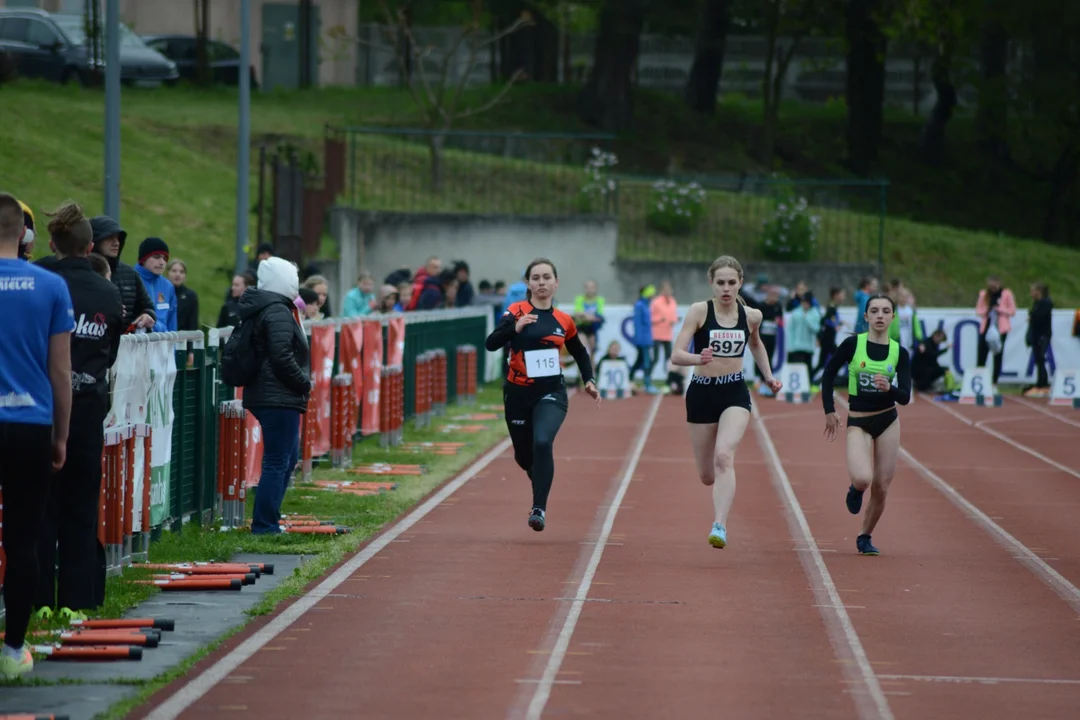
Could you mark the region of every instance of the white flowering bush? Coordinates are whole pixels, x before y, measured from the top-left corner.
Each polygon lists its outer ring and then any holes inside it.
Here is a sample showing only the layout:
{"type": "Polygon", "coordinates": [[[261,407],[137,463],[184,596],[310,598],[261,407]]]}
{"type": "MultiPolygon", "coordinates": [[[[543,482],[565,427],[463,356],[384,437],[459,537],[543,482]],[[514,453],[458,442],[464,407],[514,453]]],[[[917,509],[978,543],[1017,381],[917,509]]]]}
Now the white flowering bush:
{"type": "Polygon", "coordinates": [[[816,256],[821,217],[809,212],[807,199],[788,191],[781,194],[774,203],[773,214],[763,221],[762,251],[765,257],[772,260],[791,262],[807,262],[816,256]]]}
{"type": "Polygon", "coordinates": [[[661,180],[653,184],[653,191],[646,217],[648,227],[662,233],[669,235],[684,235],[694,231],[703,212],[706,193],[698,184],[693,182],[681,185],[669,180],[661,180]]]}
{"type": "Polygon", "coordinates": [[[605,212],[609,206],[609,199],[616,190],[616,182],[610,175],[610,169],[618,163],[617,156],[613,153],[607,152],[598,147],[593,147],[589,158],[586,162],[584,170],[586,179],[579,196],[579,206],[582,212],[605,212]]]}

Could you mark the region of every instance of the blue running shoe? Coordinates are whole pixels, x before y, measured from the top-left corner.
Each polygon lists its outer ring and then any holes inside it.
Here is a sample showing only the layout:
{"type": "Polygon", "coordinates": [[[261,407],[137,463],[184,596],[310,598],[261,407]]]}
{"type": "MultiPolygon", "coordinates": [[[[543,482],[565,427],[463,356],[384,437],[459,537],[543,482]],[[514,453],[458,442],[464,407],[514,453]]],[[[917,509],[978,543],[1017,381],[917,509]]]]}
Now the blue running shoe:
{"type": "Polygon", "coordinates": [[[714,522],[708,540],[709,544],[713,547],[719,549],[723,549],[726,545],[726,530],[724,526],[719,523],[714,522]]]}
{"type": "Polygon", "coordinates": [[[545,511],[537,507],[534,507],[531,512],[528,520],[528,524],[534,531],[539,532],[544,530],[545,526],[545,511]]]}
{"type": "Polygon", "coordinates": [[[860,512],[864,493],[864,491],[856,490],[853,486],[849,486],[846,498],[846,502],[847,508],[851,514],[856,515],[860,512]]]}
{"type": "Polygon", "coordinates": [[[856,545],[857,544],[858,553],[862,555],[876,556],[880,554],[879,550],[871,544],[871,536],[867,534],[862,534],[857,537],[856,545]]]}

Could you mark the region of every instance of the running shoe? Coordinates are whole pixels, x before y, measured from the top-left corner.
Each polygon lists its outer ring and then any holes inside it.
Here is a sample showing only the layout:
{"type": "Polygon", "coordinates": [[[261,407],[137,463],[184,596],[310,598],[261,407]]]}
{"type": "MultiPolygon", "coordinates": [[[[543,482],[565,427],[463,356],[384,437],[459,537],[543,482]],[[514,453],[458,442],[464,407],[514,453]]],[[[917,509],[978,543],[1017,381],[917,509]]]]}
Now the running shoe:
{"type": "Polygon", "coordinates": [[[710,533],[708,539],[709,544],[713,547],[719,549],[723,549],[726,545],[726,530],[724,526],[719,523],[714,522],[710,533]]]}
{"type": "Polygon", "coordinates": [[[53,613],[51,607],[47,606],[41,606],[33,615],[33,617],[40,621],[47,621],[52,617],[53,613]]]}
{"type": "Polygon", "coordinates": [[[544,530],[545,526],[545,511],[535,506],[531,511],[528,521],[528,524],[534,531],[539,532],[544,530]]]}
{"type": "Polygon", "coordinates": [[[880,551],[871,544],[871,536],[867,534],[862,534],[857,537],[856,543],[859,554],[863,555],[876,556],[880,554],[880,551]]]}
{"type": "MultiPolygon", "coordinates": [[[[8,679],[12,679],[31,671],[34,666],[33,658],[28,648],[25,644],[20,652],[19,657],[10,657],[7,652],[0,654],[0,676],[8,679]]],[[[9,651],[6,645],[4,650],[9,651]]]]}
{"type": "Polygon", "coordinates": [[[856,515],[860,512],[862,504],[864,492],[866,492],[857,490],[851,484],[847,493],[846,500],[846,504],[848,509],[851,514],[856,515]]]}
{"type": "Polygon", "coordinates": [[[61,618],[70,624],[72,621],[84,621],[88,620],[88,616],[83,612],[64,607],[58,613],[61,618]]]}

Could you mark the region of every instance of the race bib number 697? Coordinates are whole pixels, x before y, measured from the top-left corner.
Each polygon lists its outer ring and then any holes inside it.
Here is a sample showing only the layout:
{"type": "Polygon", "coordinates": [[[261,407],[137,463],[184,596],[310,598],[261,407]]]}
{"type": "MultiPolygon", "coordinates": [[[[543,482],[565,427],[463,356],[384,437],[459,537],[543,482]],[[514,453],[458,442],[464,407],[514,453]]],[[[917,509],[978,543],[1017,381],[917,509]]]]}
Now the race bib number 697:
{"type": "Polygon", "coordinates": [[[744,331],[740,329],[721,329],[709,331],[709,346],[716,357],[742,357],[746,343],[746,339],[744,331]]]}

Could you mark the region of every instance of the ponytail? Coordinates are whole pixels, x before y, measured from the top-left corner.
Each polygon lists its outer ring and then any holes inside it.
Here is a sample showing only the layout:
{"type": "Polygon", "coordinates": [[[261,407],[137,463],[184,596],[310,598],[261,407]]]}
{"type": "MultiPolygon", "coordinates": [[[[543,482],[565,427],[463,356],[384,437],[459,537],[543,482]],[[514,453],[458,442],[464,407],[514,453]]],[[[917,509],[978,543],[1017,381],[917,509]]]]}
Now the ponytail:
{"type": "Polygon", "coordinates": [[[736,298],[737,304],[742,304],[740,305],[746,306],[746,302],[741,294],[742,293],[737,293],[736,298]]]}

